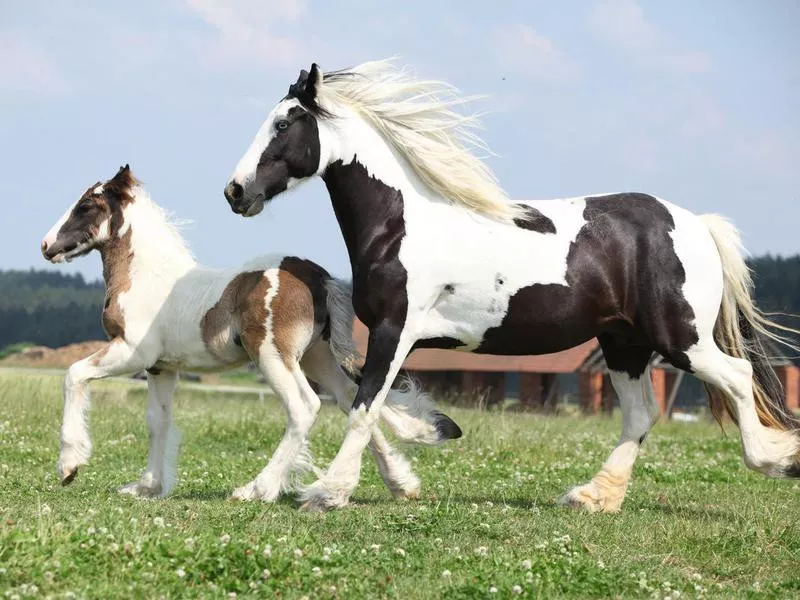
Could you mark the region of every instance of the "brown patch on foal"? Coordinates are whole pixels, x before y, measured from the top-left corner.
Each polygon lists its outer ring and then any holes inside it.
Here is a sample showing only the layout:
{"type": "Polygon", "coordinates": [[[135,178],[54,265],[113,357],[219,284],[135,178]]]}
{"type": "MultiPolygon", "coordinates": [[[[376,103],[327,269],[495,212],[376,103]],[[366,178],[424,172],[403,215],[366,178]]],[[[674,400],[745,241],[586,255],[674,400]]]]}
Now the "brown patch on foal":
{"type": "MultiPolygon", "coordinates": [[[[102,322],[109,339],[124,338],[125,334],[124,316],[119,296],[131,288],[131,263],[134,255],[132,247],[132,230],[130,226],[123,236],[118,235],[124,222],[123,210],[134,201],[131,191],[138,183],[126,165],[111,179],[104,183],[102,195],[94,196],[96,202],[104,206],[110,215],[109,232],[109,239],[105,241],[99,249],[102,259],[106,292],[102,322]]],[[[87,196],[93,193],[93,187],[86,191],[87,196]]]]}
{"type": "Polygon", "coordinates": [[[325,282],[330,276],[322,267],[310,261],[294,257],[285,257],[281,263],[278,278],[279,283],[278,291],[271,304],[274,345],[287,367],[294,365],[300,358],[314,334],[322,331],[328,323],[325,282]]]}
{"type": "Polygon", "coordinates": [[[204,344],[210,353],[221,359],[226,359],[225,354],[237,334],[241,337],[242,345],[253,361],[257,361],[259,350],[266,336],[266,327],[267,311],[265,301],[270,285],[264,271],[252,271],[237,274],[228,284],[216,304],[206,312],[201,322],[201,333],[204,344]]]}

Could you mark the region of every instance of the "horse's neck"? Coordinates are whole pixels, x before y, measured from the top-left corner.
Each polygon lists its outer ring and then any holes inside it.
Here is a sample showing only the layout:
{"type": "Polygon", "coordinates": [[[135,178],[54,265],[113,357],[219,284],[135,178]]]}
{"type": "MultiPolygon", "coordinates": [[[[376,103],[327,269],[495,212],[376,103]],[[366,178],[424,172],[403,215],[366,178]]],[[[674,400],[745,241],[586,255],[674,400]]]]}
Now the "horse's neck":
{"type": "Polygon", "coordinates": [[[109,294],[119,293],[132,290],[141,285],[146,286],[148,294],[157,295],[168,294],[178,280],[197,266],[192,256],[181,237],[167,221],[162,210],[142,194],[124,209],[124,221],[119,233],[105,243],[101,251],[105,284],[109,294]]]}
{"type": "Polygon", "coordinates": [[[365,260],[365,254],[378,237],[384,237],[391,222],[402,221],[404,209],[413,204],[417,212],[426,210],[427,206],[442,205],[444,201],[436,196],[424,185],[404,158],[373,128],[358,117],[352,116],[337,126],[340,130],[330,156],[332,160],[323,175],[353,266],[365,260]],[[379,229],[383,233],[376,235],[379,229]]]}

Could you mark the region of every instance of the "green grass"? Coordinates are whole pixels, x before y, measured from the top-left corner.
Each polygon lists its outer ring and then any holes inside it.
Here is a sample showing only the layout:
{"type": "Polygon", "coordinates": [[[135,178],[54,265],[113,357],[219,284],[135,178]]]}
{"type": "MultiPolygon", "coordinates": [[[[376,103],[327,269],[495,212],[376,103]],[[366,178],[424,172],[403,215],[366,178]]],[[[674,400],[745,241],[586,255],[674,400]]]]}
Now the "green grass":
{"type": "MultiPolygon", "coordinates": [[[[424,485],[421,501],[395,502],[382,485],[371,457],[366,457],[362,480],[350,507],[325,515],[298,513],[291,498],[274,505],[228,502],[228,493],[249,480],[262,468],[283,431],[284,415],[276,402],[259,403],[250,397],[178,392],[175,414],[183,435],[179,485],[168,499],[147,501],[117,495],[116,488],[137,478],[146,461],[145,394],[122,383],[95,383],[90,423],[96,452],[71,487],[61,488],[55,474],[61,409],[60,380],[51,376],[0,375],[0,597],[105,598],[247,597],[316,598],[512,598],[517,585],[525,598],[594,597],[657,598],[678,597],[797,597],[800,593],[800,498],[797,482],[769,480],[744,469],[736,435],[723,436],[711,423],[658,426],[646,443],[621,515],[591,515],[563,509],[554,500],[566,489],[589,478],[605,458],[618,434],[618,421],[448,410],[465,429],[466,437],[442,448],[406,448],[424,485]]],[[[345,416],[326,408],[312,434],[312,450],[320,466],[330,461],[342,436],[345,416]]]]}

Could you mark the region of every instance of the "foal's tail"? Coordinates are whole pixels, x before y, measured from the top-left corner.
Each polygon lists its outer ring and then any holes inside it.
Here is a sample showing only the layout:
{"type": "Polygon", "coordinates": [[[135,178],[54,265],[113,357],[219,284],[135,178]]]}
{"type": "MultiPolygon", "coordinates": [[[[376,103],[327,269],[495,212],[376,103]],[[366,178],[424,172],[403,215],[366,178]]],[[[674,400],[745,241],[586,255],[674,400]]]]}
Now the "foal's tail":
{"type": "Polygon", "coordinates": [[[355,317],[352,301],[352,287],[350,283],[339,279],[330,278],[325,281],[327,307],[330,325],[330,337],[329,344],[332,352],[337,361],[348,374],[358,374],[360,370],[359,365],[363,362],[363,358],[356,347],[352,334],[355,317]]]}
{"type": "MultiPolygon", "coordinates": [[[[719,215],[702,215],[702,219],[715,242],[721,259],[724,282],[721,306],[714,330],[715,341],[726,354],[749,361],[753,369],[753,388],[757,413],[762,424],[771,429],[794,432],[800,437],[800,422],[786,405],[785,395],[780,381],[769,363],[769,358],[764,342],[769,339],[794,351],[800,351],[796,343],[789,336],[800,335],[800,331],[779,324],[771,320],[755,306],[753,298],[753,282],[750,271],[743,257],[743,250],[739,233],[729,221],[719,215]]],[[[710,404],[712,412],[719,421],[725,412],[736,422],[736,414],[727,397],[715,390],[710,392],[710,404]]],[[[800,476],[800,456],[793,468],[798,472],[786,473],[790,476],[800,476]]]]}
{"type": "MultiPolygon", "coordinates": [[[[406,442],[429,445],[435,445],[447,440],[461,437],[462,431],[454,421],[437,410],[430,396],[420,390],[416,383],[406,376],[400,381],[400,386],[392,388],[381,411],[381,419],[397,437],[406,442]]],[[[360,383],[360,364],[364,361],[355,345],[352,334],[352,330],[355,317],[352,302],[352,289],[349,282],[331,278],[326,281],[327,305],[330,323],[330,336],[329,345],[336,360],[352,379],[360,383]]]]}

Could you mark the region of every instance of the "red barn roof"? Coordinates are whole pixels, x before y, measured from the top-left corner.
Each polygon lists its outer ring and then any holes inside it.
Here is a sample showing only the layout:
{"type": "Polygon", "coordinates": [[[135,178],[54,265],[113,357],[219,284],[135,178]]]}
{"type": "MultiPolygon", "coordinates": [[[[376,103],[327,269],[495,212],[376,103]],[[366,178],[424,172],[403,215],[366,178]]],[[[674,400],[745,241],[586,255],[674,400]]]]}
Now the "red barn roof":
{"type": "MultiPolygon", "coordinates": [[[[405,369],[419,371],[469,371],[502,372],[567,373],[576,372],[598,346],[597,340],[593,339],[573,348],[557,353],[533,356],[499,356],[467,353],[453,350],[423,349],[414,351],[403,364],[405,369]]],[[[354,338],[357,346],[362,355],[366,355],[368,331],[365,325],[356,319],[354,326],[354,338]]]]}

